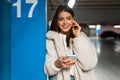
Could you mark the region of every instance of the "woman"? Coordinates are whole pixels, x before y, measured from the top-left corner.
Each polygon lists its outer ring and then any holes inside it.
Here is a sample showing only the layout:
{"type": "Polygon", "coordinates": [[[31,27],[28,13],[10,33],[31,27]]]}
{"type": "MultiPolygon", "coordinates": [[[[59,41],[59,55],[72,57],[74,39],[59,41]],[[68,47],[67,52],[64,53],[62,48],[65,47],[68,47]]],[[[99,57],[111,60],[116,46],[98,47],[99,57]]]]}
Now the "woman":
{"type": "Polygon", "coordinates": [[[46,59],[44,67],[44,70],[47,75],[49,75],[49,79],[52,80],[96,80],[96,78],[94,74],[93,68],[96,66],[97,62],[97,55],[95,49],[93,45],[90,41],[88,37],[86,36],[84,32],[81,31],[81,26],[75,21],[74,17],[74,13],[72,9],[66,5],[60,5],[56,11],[54,17],[52,21],[50,30],[47,32],[46,45],[47,54],[46,55],[46,59]],[[70,59],[68,55],[72,55],[72,57],[70,59]],[[74,56],[78,57],[76,59],[72,59],[76,57],[74,56]]]}

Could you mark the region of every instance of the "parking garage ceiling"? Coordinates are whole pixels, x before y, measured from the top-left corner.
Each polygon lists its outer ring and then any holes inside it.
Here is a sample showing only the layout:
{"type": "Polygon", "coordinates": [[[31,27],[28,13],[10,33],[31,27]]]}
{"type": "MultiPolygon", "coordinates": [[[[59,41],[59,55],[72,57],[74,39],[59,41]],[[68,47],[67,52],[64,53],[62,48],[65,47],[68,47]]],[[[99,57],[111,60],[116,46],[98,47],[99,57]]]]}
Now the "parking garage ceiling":
{"type": "MultiPolygon", "coordinates": [[[[120,0],[76,0],[76,2],[73,8],[73,9],[75,12],[77,20],[82,23],[102,23],[106,24],[109,23],[116,24],[120,24],[120,0]]],[[[61,4],[67,4],[69,0],[47,0],[47,14],[48,20],[51,20],[53,16],[50,15],[54,15],[54,13],[57,7],[61,4]]]]}
{"type": "MultiPolygon", "coordinates": [[[[76,0],[75,6],[74,7],[75,9],[84,8],[118,8],[119,7],[120,9],[120,0],[76,0]]],[[[69,0],[48,0],[47,3],[48,9],[56,9],[56,8],[58,5],[67,3],[69,0]]]]}

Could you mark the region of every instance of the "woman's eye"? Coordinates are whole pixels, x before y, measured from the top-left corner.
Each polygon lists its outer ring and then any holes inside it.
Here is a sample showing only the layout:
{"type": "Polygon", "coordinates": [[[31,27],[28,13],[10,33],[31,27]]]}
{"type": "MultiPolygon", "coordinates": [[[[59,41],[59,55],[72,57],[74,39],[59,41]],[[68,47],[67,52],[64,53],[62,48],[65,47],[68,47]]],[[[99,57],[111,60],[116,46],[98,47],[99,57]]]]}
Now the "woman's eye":
{"type": "Polygon", "coordinates": [[[58,18],[59,21],[67,20],[71,20],[73,18],[70,17],[65,18],[67,19],[63,18],[58,18]]]}
{"type": "Polygon", "coordinates": [[[59,21],[62,21],[64,19],[62,18],[58,18],[59,21]]]}
{"type": "Polygon", "coordinates": [[[70,20],[73,18],[69,17],[66,19],[70,20]]]}

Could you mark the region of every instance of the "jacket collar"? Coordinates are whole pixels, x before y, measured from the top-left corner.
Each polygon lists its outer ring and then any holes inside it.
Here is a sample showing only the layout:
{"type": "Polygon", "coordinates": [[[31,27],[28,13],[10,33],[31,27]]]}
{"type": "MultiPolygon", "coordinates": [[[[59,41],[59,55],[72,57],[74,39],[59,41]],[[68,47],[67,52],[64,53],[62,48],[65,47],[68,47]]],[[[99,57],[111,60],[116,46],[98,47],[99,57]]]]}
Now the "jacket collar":
{"type": "Polygon", "coordinates": [[[53,40],[55,44],[55,46],[57,50],[58,53],[56,53],[60,56],[61,54],[61,56],[65,56],[65,53],[62,52],[65,52],[65,48],[62,46],[64,46],[62,41],[60,41],[59,33],[54,31],[51,31],[51,30],[47,32],[46,36],[48,40],[53,40]]]}
{"type": "Polygon", "coordinates": [[[49,30],[46,35],[47,39],[54,39],[60,36],[57,35],[60,33],[53,31],[49,30]]]}
{"type": "Polygon", "coordinates": [[[54,31],[50,31],[52,30],[48,31],[46,36],[48,40],[49,39],[54,39],[59,37],[59,35],[61,35],[65,37],[67,35],[54,31]]]}

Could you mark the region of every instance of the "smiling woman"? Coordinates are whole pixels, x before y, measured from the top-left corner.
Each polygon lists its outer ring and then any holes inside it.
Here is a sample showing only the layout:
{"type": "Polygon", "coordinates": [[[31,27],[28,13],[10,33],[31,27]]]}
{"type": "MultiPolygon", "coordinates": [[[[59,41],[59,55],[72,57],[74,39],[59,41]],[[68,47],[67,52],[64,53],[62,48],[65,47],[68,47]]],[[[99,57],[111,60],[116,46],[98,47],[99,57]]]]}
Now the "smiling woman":
{"type": "Polygon", "coordinates": [[[74,17],[74,13],[72,9],[67,5],[60,5],[57,9],[54,16],[52,21],[50,30],[47,32],[46,39],[46,49],[47,51],[46,55],[46,59],[44,67],[44,70],[45,74],[49,76],[49,80],[97,80],[93,70],[97,63],[97,55],[95,49],[95,48],[89,39],[84,32],[81,31],[81,27],[77,22],[74,17]]]}
{"type": "Polygon", "coordinates": [[[63,11],[59,14],[58,19],[58,24],[60,29],[62,33],[67,33],[71,28],[73,24],[74,19],[73,18],[70,13],[63,11]]]}

